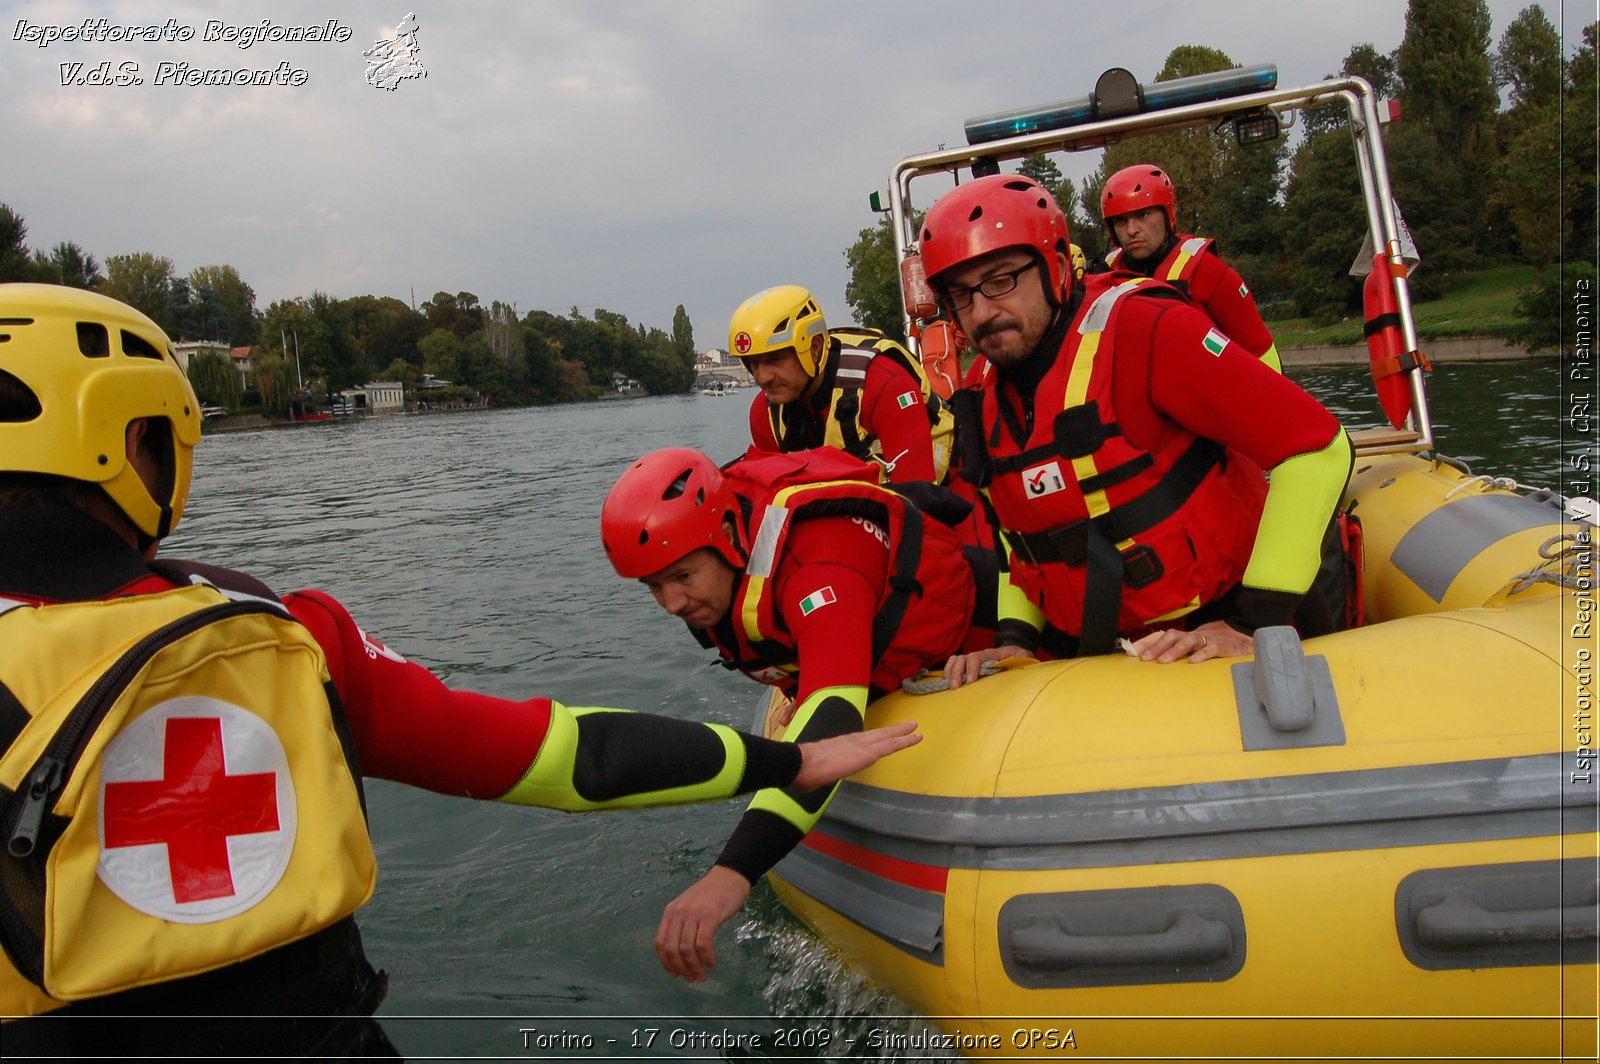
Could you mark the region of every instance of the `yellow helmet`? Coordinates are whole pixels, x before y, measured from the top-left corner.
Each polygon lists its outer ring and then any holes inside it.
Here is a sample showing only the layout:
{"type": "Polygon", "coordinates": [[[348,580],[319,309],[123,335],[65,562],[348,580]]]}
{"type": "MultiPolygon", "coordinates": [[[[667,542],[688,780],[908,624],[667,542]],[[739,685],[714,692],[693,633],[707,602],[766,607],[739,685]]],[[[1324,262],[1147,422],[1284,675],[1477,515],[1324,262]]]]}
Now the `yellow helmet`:
{"type": "Polygon", "coordinates": [[[738,357],[745,358],[793,348],[807,376],[816,376],[821,360],[812,356],[812,337],[822,336],[824,356],[827,349],[827,325],[818,304],[807,289],[794,285],[784,285],[767,289],[748,298],[734,311],[729,328],[729,351],[738,357]]]}
{"type": "Polygon", "coordinates": [[[1081,281],[1086,271],[1087,262],[1085,254],[1077,244],[1071,243],[1069,247],[1070,266],[1075,280],[1081,281]]]}
{"type": "Polygon", "coordinates": [[[0,283],[0,374],[32,394],[38,411],[25,420],[0,420],[0,471],[52,475],[98,484],[140,531],[158,540],[179,524],[190,483],[193,449],[200,437],[199,402],[163,330],[142,313],[114,299],[80,289],[44,284],[0,283]],[[146,417],[163,419],[170,428],[170,468],[157,498],[127,459],[124,430],[133,420],[146,417]]]}

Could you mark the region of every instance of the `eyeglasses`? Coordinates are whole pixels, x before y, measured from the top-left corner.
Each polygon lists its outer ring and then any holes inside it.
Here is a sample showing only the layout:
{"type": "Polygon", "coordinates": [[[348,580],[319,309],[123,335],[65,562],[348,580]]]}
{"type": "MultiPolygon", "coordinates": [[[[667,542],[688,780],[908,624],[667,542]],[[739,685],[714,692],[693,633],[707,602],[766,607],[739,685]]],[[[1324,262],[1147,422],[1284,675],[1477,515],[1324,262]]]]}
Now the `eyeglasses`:
{"type": "Polygon", "coordinates": [[[1038,265],[1038,260],[1034,259],[1017,269],[1004,272],[991,276],[973,287],[951,286],[946,290],[946,297],[953,310],[964,310],[972,304],[975,292],[980,292],[988,298],[994,299],[1012,292],[1018,286],[1020,275],[1038,265]]]}

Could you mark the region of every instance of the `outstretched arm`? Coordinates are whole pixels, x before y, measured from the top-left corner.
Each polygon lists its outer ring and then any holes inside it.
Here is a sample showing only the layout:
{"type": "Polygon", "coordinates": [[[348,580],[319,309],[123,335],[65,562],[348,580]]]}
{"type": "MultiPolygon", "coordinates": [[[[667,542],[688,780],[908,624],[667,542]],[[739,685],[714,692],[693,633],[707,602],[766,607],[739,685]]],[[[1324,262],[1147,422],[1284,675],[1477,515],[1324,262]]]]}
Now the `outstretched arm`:
{"type": "Polygon", "coordinates": [[[748,791],[793,784],[798,778],[813,787],[836,780],[917,739],[906,727],[801,747],[748,735],[723,726],[602,708],[570,708],[546,698],[515,701],[450,689],[427,669],[400,656],[360,630],[337,600],[319,592],[298,592],[284,601],[321,644],[351,725],[363,774],[418,786],[441,793],[577,811],[715,800],[748,791]]]}

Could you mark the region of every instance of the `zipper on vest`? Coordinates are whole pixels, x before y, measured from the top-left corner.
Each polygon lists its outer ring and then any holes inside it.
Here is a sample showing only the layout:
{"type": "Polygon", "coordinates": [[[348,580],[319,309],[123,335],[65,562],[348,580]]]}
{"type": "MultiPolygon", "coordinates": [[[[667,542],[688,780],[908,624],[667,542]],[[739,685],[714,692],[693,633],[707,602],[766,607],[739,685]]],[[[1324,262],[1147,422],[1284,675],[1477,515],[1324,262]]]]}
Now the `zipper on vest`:
{"type": "Polygon", "coordinates": [[[33,852],[44,815],[79,762],[85,742],[140,669],[164,646],[205,625],[236,615],[252,613],[281,613],[264,603],[230,601],[206,607],[173,620],[140,640],[108,668],[74,707],[28,775],[26,790],[17,792],[24,795],[8,841],[8,851],[13,857],[24,858],[33,852]]]}

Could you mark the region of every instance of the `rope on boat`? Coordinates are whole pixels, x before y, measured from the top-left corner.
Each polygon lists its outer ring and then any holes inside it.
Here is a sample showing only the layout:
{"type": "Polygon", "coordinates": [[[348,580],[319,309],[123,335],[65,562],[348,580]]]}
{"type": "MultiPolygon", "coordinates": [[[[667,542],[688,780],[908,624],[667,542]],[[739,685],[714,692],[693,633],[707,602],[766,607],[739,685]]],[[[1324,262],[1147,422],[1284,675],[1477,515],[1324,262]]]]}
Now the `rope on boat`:
{"type": "Polygon", "coordinates": [[[1531,487],[1519,483],[1512,477],[1496,477],[1486,474],[1480,474],[1464,480],[1444,495],[1446,500],[1469,487],[1481,483],[1484,490],[1498,488],[1509,491],[1527,490],[1532,491],[1531,487]]]}
{"type": "Polygon", "coordinates": [[[1583,528],[1576,534],[1561,534],[1548,539],[1538,548],[1540,557],[1546,559],[1546,566],[1519,574],[1512,583],[1508,593],[1514,595],[1540,583],[1549,583],[1569,590],[1592,590],[1593,576],[1579,577],[1573,571],[1582,556],[1592,557],[1593,539],[1588,528],[1583,528]]]}
{"type": "MultiPolygon", "coordinates": [[[[949,684],[941,671],[925,670],[921,675],[904,679],[901,684],[902,689],[908,693],[918,695],[940,692],[949,689],[949,684]]],[[[996,674],[1006,670],[1000,663],[991,661],[982,664],[979,674],[980,678],[996,674]]]]}

